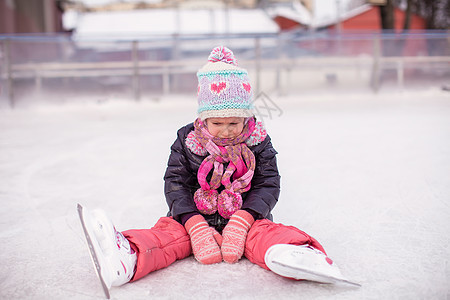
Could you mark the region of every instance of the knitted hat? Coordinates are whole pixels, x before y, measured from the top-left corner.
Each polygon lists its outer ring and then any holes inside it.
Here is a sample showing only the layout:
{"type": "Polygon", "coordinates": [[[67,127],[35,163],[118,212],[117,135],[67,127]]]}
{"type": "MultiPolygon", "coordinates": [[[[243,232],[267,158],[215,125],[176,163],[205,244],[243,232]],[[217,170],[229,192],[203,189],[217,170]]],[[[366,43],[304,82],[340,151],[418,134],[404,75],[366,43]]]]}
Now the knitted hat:
{"type": "Polygon", "coordinates": [[[214,117],[250,117],[254,115],[252,111],[253,107],[252,101],[253,97],[253,92],[249,80],[248,73],[245,69],[237,67],[237,62],[232,51],[224,46],[220,46],[213,49],[208,58],[208,63],[201,68],[197,73],[198,81],[198,112],[201,120],[214,117]]]}

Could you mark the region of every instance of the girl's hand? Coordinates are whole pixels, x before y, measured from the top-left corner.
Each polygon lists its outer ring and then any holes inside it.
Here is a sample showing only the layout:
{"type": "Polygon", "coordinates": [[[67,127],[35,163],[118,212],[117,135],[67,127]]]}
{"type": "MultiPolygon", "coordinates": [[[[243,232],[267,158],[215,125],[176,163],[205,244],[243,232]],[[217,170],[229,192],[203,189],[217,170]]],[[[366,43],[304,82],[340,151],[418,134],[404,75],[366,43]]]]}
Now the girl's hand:
{"type": "Polygon", "coordinates": [[[233,214],[228,223],[224,229],[222,235],[223,239],[221,251],[222,251],[223,260],[229,263],[234,263],[238,261],[242,256],[244,252],[245,245],[247,234],[249,230],[254,222],[254,218],[251,214],[244,210],[239,210],[233,214]]]}
{"type": "Polygon", "coordinates": [[[202,215],[194,215],[185,223],[185,227],[190,237],[192,248],[193,253],[196,260],[203,264],[211,264],[218,263],[222,261],[222,256],[221,251],[219,246],[222,242],[222,238],[218,232],[214,229],[209,226],[202,215]]]}

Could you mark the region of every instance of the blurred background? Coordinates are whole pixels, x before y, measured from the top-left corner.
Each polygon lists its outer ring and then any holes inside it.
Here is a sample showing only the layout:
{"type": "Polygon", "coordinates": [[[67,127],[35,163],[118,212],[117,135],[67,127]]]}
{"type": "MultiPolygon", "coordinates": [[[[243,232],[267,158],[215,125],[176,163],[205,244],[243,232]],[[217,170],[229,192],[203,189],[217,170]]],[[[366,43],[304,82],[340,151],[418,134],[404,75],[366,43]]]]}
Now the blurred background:
{"type": "Polygon", "coordinates": [[[225,45],[234,51],[240,65],[248,69],[256,92],[279,96],[301,94],[365,92],[376,93],[382,90],[427,89],[431,87],[445,90],[450,89],[450,0],[299,0],[295,1],[279,0],[35,0],[0,0],[0,107],[16,107],[29,101],[30,97],[55,101],[76,101],[84,98],[154,100],[169,95],[196,95],[196,71],[204,64],[211,49],[218,45],[225,45]]]}
{"type": "Polygon", "coordinates": [[[351,289],[303,282],[293,283],[242,259],[238,264],[220,264],[210,267],[195,263],[193,256],[134,283],[111,290],[114,299],[298,299],[300,294],[303,299],[449,299],[450,200],[450,0],[304,0],[300,1],[212,0],[0,0],[0,236],[4,242],[1,254],[0,299],[100,299],[104,296],[91,264],[75,204],[106,210],[120,230],[151,227],[167,212],[163,179],[170,147],[179,128],[195,119],[197,106],[197,70],[204,65],[213,46],[224,45],[233,50],[240,65],[249,71],[255,96],[256,117],[264,123],[279,154],[277,160],[282,179],[281,200],[274,209],[274,221],[296,226],[318,239],[348,277],[361,283],[363,288],[351,289]]]}

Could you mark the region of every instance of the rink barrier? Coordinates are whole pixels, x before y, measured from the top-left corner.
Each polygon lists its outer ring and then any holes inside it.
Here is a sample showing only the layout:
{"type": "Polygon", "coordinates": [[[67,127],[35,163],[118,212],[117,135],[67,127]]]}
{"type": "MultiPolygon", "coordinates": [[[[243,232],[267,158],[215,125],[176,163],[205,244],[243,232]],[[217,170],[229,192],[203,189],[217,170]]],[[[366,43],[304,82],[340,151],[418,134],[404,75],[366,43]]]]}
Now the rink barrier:
{"type": "MultiPolygon", "coordinates": [[[[382,71],[393,70],[396,74],[396,80],[398,88],[403,88],[405,81],[405,66],[413,64],[423,70],[428,68],[435,69],[449,70],[450,60],[447,48],[442,52],[446,55],[426,56],[389,56],[383,55],[382,39],[391,40],[396,36],[384,35],[356,36],[355,40],[372,43],[370,55],[360,55],[356,56],[342,55],[317,56],[300,55],[299,57],[287,57],[282,47],[288,45],[298,43],[326,43],[331,41],[326,39],[306,39],[302,37],[291,38],[279,35],[275,37],[269,36],[234,37],[238,40],[244,38],[250,41],[248,47],[253,57],[246,57],[238,62],[251,71],[255,92],[259,93],[263,84],[262,73],[274,72],[274,90],[280,94],[285,94],[290,89],[281,83],[283,77],[295,77],[296,72],[308,70],[323,70],[324,74],[332,74],[333,70],[356,69],[370,70],[370,74],[367,84],[376,93],[380,88],[382,71]],[[269,45],[275,50],[275,58],[262,57],[269,41],[269,45]]],[[[195,74],[199,67],[205,63],[204,58],[198,58],[163,60],[148,60],[139,58],[140,46],[150,41],[129,41],[129,47],[124,43],[120,43],[121,47],[130,49],[130,59],[118,61],[63,62],[59,61],[31,62],[17,62],[13,57],[11,43],[17,42],[15,38],[8,37],[4,38],[0,37],[2,56],[1,81],[4,82],[2,92],[7,98],[13,108],[16,96],[14,85],[16,81],[23,79],[33,79],[36,92],[41,91],[43,79],[50,78],[89,78],[107,76],[131,77],[133,98],[138,101],[141,97],[141,77],[151,75],[160,76],[162,84],[162,94],[166,95],[174,92],[172,75],[189,74],[195,74]]],[[[331,40],[336,47],[340,48],[345,39],[334,36],[331,40]]],[[[411,39],[424,39],[424,34],[407,36],[411,39]]],[[[448,38],[448,34],[440,33],[432,38],[448,38]]],[[[57,42],[63,47],[67,40],[59,38],[57,42]]],[[[42,42],[38,37],[30,37],[27,42],[36,40],[42,42]]],[[[175,44],[173,52],[180,51],[180,45],[175,44]]],[[[45,42],[55,42],[51,37],[47,37],[45,42]]],[[[228,42],[234,42],[233,37],[227,36],[228,42]]],[[[215,40],[207,41],[211,44],[218,44],[215,40]]],[[[198,42],[206,42],[204,38],[198,42]]],[[[176,43],[186,42],[182,40],[176,43]]]]}
{"type": "MultiPolygon", "coordinates": [[[[36,90],[40,92],[43,78],[64,78],[112,76],[129,76],[133,78],[133,99],[140,100],[140,89],[139,76],[146,75],[158,75],[162,76],[164,96],[171,92],[170,74],[194,74],[200,65],[204,64],[204,61],[198,60],[186,61],[171,61],[107,62],[85,63],[32,63],[9,65],[6,70],[6,74],[8,89],[8,98],[12,103],[14,98],[12,85],[15,79],[24,79],[29,78],[34,79],[36,90]]],[[[450,63],[450,56],[436,56],[432,57],[396,57],[362,58],[336,57],[318,58],[278,59],[264,59],[265,68],[271,67],[280,69],[279,72],[284,69],[292,69],[296,67],[307,68],[333,68],[373,67],[370,85],[374,91],[378,91],[380,87],[379,77],[382,71],[390,69],[395,70],[397,75],[397,86],[402,89],[404,85],[404,66],[408,63],[421,64],[424,69],[428,63],[448,64],[442,68],[447,68],[450,63]]],[[[244,65],[261,65],[257,60],[247,60],[244,65]]],[[[260,86],[259,80],[260,76],[256,75],[256,87],[260,86]]],[[[281,89],[279,83],[277,89],[281,89]]]]}

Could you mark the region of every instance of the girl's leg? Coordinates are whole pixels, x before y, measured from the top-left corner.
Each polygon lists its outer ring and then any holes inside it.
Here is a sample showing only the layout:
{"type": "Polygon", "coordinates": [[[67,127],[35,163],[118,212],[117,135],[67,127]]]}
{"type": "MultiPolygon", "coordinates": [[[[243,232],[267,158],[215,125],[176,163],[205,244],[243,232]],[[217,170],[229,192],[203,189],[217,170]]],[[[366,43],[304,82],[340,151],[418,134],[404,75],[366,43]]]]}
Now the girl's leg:
{"type": "Polygon", "coordinates": [[[272,245],[279,244],[286,244],[299,245],[308,244],[325,253],[325,251],[321,245],[312,237],[295,227],[276,223],[266,219],[255,221],[248,234],[245,247],[245,256],[252,262],[268,270],[269,270],[265,263],[264,259],[266,252],[272,245]]]}
{"type": "Polygon", "coordinates": [[[137,252],[137,260],[136,271],[132,281],[138,280],[151,272],[168,266],[177,260],[185,258],[191,254],[191,245],[189,237],[183,225],[182,225],[170,217],[161,217],[155,225],[155,226],[149,229],[133,230],[128,230],[121,233],[129,240],[131,247],[137,252]]]}

